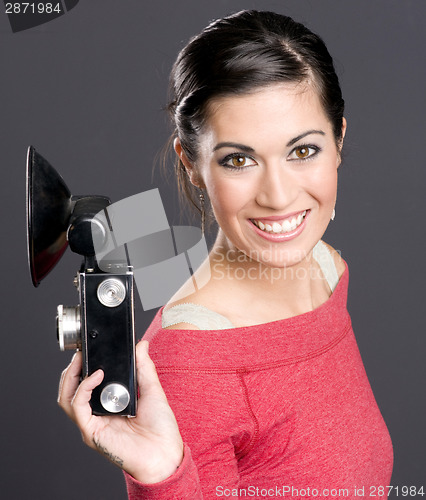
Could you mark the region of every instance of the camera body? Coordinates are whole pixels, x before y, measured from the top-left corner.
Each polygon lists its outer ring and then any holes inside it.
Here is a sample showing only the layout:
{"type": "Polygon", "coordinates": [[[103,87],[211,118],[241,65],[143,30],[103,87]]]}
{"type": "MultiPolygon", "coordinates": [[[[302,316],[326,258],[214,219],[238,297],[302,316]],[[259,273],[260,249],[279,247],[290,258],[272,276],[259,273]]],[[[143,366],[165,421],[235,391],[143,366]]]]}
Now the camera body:
{"type": "Polygon", "coordinates": [[[27,235],[29,264],[32,281],[36,287],[53,268],[67,248],[84,258],[74,282],[79,294],[79,306],[58,306],[57,319],[58,340],[61,350],[80,349],[83,355],[82,378],[102,369],[104,373],[103,383],[93,391],[91,401],[92,412],[97,415],[136,415],[137,395],[135,360],[134,293],[135,285],[144,311],[160,307],[171,297],[185,297],[210,281],[210,269],[202,265],[208,257],[208,249],[202,230],[191,226],[169,226],[167,218],[158,189],[151,189],[112,204],[107,197],[95,195],[85,196],[72,196],[63,179],[43,157],[30,145],[27,158],[27,235]],[[191,283],[183,288],[183,283],[191,283]]]}
{"type": "Polygon", "coordinates": [[[116,414],[134,416],[136,412],[137,389],[136,385],[135,360],[134,307],[133,272],[131,267],[123,264],[121,270],[116,267],[114,275],[90,268],[80,270],[74,280],[79,296],[79,305],[75,307],[58,306],[57,315],[57,327],[58,339],[61,350],[78,349],[82,351],[83,362],[82,375],[83,379],[100,368],[104,371],[104,378],[100,386],[94,389],[91,400],[92,413],[97,415],[116,414]]]}
{"type": "Polygon", "coordinates": [[[36,288],[57,263],[68,246],[73,251],[84,258],[74,281],[79,297],[79,304],[73,307],[60,305],[57,309],[57,335],[61,350],[77,349],[82,351],[83,358],[82,379],[100,369],[104,371],[104,380],[93,392],[90,403],[94,415],[117,415],[136,416],[137,392],[135,361],[134,289],[134,274],[125,244],[108,259],[109,253],[98,263],[96,249],[100,250],[111,245],[115,238],[106,208],[110,205],[110,200],[103,196],[72,196],[61,176],[31,145],[27,157],[27,234],[29,265],[33,284],[36,288]]]}

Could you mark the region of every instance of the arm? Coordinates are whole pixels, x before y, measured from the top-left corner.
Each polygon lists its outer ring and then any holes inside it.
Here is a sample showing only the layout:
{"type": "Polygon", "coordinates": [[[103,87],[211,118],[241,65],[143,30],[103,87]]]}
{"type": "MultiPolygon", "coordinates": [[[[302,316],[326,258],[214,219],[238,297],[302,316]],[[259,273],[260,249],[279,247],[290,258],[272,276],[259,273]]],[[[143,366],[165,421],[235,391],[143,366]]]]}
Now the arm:
{"type": "Polygon", "coordinates": [[[70,365],[62,374],[59,390],[58,403],[79,428],[84,442],[91,448],[106,456],[109,460],[139,480],[147,484],[162,481],[173,473],[183,460],[183,444],[175,418],[157,376],[154,365],[148,355],[148,342],[143,341],[138,344],[136,353],[138,382],[141,394],[138,404],[138,410],[136,418],[126,418],[119,416],[105,416],[101,417],[93,415],[89,403],[92,391],[103,380],[103,372],[99,370],[85,379],[79,386],[79,378],[81,371],[81,353],[76,353],[70,365]]]}
{"type": "Polygon", "coordinates": [[[148,499],[157,500],[186,499],[197,500],[217,497],[215,487],[221,485],[238,486],[239,479],[233,443],[216,442],[214,430],[214,416],[208,411],[209,421],[200,421],[197,415],[198,408],[203,405],[188,403],[188,393],[197,393],[201,401],[205,398],[202,386],[186,386],[187,394],[181,397],[186,380],[172,375],[162,379],[174,405],[170,408],[153,364],[147,353],[148,342],[142,340],[137,347],[137,360],[138,382],[141,394],[136,418],[130,419],[118,416],[102,417],[92,416],[89,404],[91,392],[102,380],[102,373],[96,373],[86,379],[78,386],[81,363],[79,352],[62,376],[58,401],[60,405],[80,429],[84,442],[125,471],[125,477],[130,500],[148,499]],[[184,445],[179,430],[181,424],[184,431],[184,439],[189,444],[184,445]],[[176,423],[175,414],[179,416],[179,428],[176,423]],[[195,449],[195,457],[190,448],[195,449]]]}
{"type": "Polygon", "coordinates": [[[252,441],[253,435],[253,423],[245,405],[241,383],[237,373],[213,373],[209,370],[187,369],[179,367],[168,366],[164,368],[159,367],[159,376],[171,407],[176,417],[185,446],[183,462],[174,475],[163,482],[148,486],[139,484],[130,477],[126,477],[130,500],[146,499],[167,500],[174,498],[181,500],[186,499],[217,499],[217,487],[232,489],[240,487],[240,478],[237,455],[243,454],[252,441]]]}

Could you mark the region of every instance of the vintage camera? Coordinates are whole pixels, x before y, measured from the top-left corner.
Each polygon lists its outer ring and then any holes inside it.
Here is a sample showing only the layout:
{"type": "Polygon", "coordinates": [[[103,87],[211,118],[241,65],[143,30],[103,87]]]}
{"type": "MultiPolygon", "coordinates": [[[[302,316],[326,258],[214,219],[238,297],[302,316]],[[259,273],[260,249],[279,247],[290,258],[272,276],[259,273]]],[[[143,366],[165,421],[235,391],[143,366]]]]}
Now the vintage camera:
{"type": "Polygon", "coordinates": [[[108,239],[115,236],[109,223],[106,209],[111,201],[105,196],[72,196],[61,175],[30,145],[27,156],[27,234],[29,266],[33,284],[36,288],[57,263],[68,246],[73,252],[82,256],[83,260],[74,280],[79,296],[79,305],[71,307],[59,305],[57,311],[57,332],[60,350],[77,349],[82,351],[83,359],[82,379],[101,368],[105,374],[103,382],[93,392],[91,401],[92,413],[98,415],[114,415],[136,416],[137,392],[135,362],[134,290],[133,270],[125,248],[108,263],[108,254],[101,265],[97,260],[95,249],[108,244],[108,239]]]}

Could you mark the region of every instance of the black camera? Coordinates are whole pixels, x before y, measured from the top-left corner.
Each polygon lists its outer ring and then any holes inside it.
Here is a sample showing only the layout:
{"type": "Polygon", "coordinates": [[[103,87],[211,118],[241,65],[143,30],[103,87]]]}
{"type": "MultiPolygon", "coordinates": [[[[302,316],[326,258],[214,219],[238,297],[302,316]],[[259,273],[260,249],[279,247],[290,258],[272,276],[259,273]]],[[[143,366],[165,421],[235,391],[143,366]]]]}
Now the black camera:
{"type": "Polygon", "coordinates": [[[83,360],[82,378],[86,377],[100,368],[104,371],[104,380],[93,392],[90,404],[94,415],[117,415],[136,416],[137,390],[135,367],[134,282],[133,270],[124,244],[109,263],[107,254],[100,265],[97,259],[97,250],[107,245],[114,236],[106,208],[112,203],[106,196],[72,196],[61,175],[30,145],[27,156],[27,235],[29,266],[33,284],[36,288],[59,260],[67,247],[84,258],[74,280],[79,296],[79,305],[71,307],[59,305],[57,312],[57,333],[60,350],[77,349],[82,350],[83,360]]]}

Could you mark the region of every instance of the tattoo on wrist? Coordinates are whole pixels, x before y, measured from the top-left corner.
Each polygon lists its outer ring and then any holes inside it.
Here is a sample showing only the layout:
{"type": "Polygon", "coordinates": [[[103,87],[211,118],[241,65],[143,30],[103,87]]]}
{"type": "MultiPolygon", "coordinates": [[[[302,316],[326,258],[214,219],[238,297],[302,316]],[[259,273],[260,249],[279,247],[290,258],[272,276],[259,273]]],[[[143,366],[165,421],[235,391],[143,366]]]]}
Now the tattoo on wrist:
{"type": "Polygon", "coordinates": [[[104,455],[113,463],[117,465],[121,468],[123,468],[124,460],[119,457],[115,455],[110,452],[103,446],[97,441],[93,438],[93,442],[98,450],[104,455]]]}

